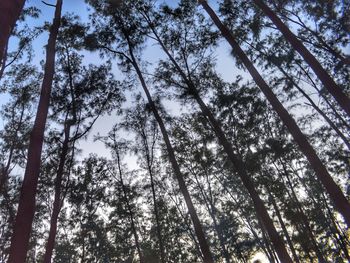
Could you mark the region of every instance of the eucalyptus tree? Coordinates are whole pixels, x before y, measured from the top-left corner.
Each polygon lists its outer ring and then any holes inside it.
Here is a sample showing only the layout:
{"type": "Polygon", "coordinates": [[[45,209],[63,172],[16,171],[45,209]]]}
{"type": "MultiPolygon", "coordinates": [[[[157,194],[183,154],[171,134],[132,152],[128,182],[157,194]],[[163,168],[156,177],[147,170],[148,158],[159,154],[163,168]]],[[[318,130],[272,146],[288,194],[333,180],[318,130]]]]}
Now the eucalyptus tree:
{"type": "Polygon", "coordinates": [[[129,73],[131,69],[135,70],[136,74],[147,97],[149,108],[152,111],[160,129],[168,151],[169,159],[172,165],[176,177],[190,214],[194,227],[204,258],[204,262],[213,262],[212,256],[202,227],[189,193],[178,163],[175,156],[166,128],[157,106],[152,97],[140,66],[138,55],[140,48],[144,41],[147,30],[145,26],[139,18],[133,12],[137,3],[132,3],[124,2],[116,7],[110,4],[90,2],[91,5],[94,6],[95,10],[103,15],[103,20],[99,19],[99,29],[97,26],[97,19],[93,18],[93,22],[100,33],[100,38],[94,44],[91,38],[90,43],[97,47],[103,48],[113,54],[120,58],[121,63],[129,73]],[[114,25],[115,31],[111,31],[110,23],[114,25]]]}
{"type": "Polygon", "coordinates": [[[8,44],[9,39],[13,29],[15,26],[17,20],[18,20],[25,3],[25,0],[5,0],[0,2],[0,13],[2,14],[0,20],[0,64],[2,65],[4,59],[6,55],[8,44]]]}
{"type": "MultiPolygon", "coordinates": [[[[226,193],[224,195],[221,183],[224,178],[221,177],[220,170],[227,169],[230,173],[233,168],[227,166],[221,158],[226,159],[219,146],[215,145],[215,137],[211,132],[207,130],[209,125],[205,122],[204,117],[199,114],[191,114],[186,116],[182,116],[176,120],[173,130],[174,143],[176,154],[186,170],[187,179],[191,184],[194,194],[198,201],[206,210],[206,216],[210,221],[209,229],[212,229],[212,236],[211,241],[215,245],[216,249],[215,253],[219,261],[224,259],[227,262],[233,262],[236,260],[248,260],[256,250],[254,245],[249,248],[241,249],[244,243],[248,244],[253,240],[244,233],[241,219],[235,213],[238,209],[234,208],[230,211],[224,209],[230,201],[226,193]]],[[[236,186],[231,190],[231,194],[244,195],[244,198],[249,198],[246,193],[236,191],[237,185],[241,186],[241,182],[235,182],[236,186]]],[[[250,202],[249,209],[252,209],[250,202]]]]}
{"type": "MultiPolygon", "coordinates": [[[[307,65],[294,49],[289,48],[289,43],[273,26],[269,20],[264,18],[261,10],[253,4],[240,1],[220,1],[220,10],[225,24],[236,37],[237,42],[246,47],[245,52],[252,61],[261,69],[261,73],[267,82],[280,87],[272,86],[276,92],[280,92],[283,103],[299,103],[298,107],[293,107],[296,113],[302,112],[297,108],[302,107],[307,110],[303,115],[314,109],[331,127],[346,145],[349,129],[344,112],[338,112],[339,109],[319,82],[310,71],[307,65]],[[239,13],[240,9],[247,9],[246,13],[239,13]],[[320,97],[319,103],[316,102],[317,97],[320,97]]],[[[340,11],[332,5],[323,5],[332,14],[331,18],[323,19],[326,13],[321,12],[317,18],[312,19],[308,14],[309,10],[321,10],[313,6],[321,3],[308,4],[301,1],[287,1],[283,3],[274,3],[275,11],[287,21],[296,20],[295,15],[299,17],[301,22],[311,27],[317,27],[317,35],[328,39],[327,41],[332,48],[341,50],[347,42],[346,34],[341,29],[340,22],[331,20],[337,18],[340,11]],[[328,38],[335,35],[339,37],[332,39],[328,38]],[[306,7],[300,7],[305,3],[306,7]]],[[[306,42],[308,49],[314,53],[328,72],[332,72],[332,75],[346,93],[349,80],[349,71],[344,67],[338,70],[334,69],[339,61],[318,45],[314,46],[306,42]]],[[[311,35],[305,34],[303,29],[298,25],[293,25],[299,36],[307,39],[313,43],[318,42],[311,35]]],[[[318,127],[321,119],[316,115],[313,119],[309,118],[307,122],[318,127]]],[[[324,135],[323,138],[336,138],[336,136],[324,135]]],[[[237,66],[241,68],[242,64],[238,61],[237,66]]]]}
{"type": "Polygon", "coordinates": [[[18,208],[11,243],[10,256],[8,262],[25,262],[28,245],[30,237],[31,227],[35,210],[35,197],[37,189],[37,185],[40,169],[40,161],[45,127],[49,105],[51,90],[55,67],[55,61],[56,41],[60,25],[61,18],[62,0],[58,0],[55,9],[55,16],[51,28],[46,53],[46,59],[45,70],[42,85],[42,90],[39,101],[38,109],[33,128],[31,132],[28,153],[28,158],[18,208]]]}
{"type": "Polygon", "coordinates": [[[118,129],[116,125],[114,127],[107,137],[104,138],[105,145],[111,150],[113,158],[114,158],[116,163],[115,165],[115,169],[111,168],[111,172],[114,178],[118,178],[118,181],[120,184],[122,195],[122,199],[125,205],[125,209],[126,209],[125,213],[129,219],[129,223],[131,227],[131,231],[134,238],[135,245],[138,256],[139,263],[144,263],[145,259],[143,251],[142,251],[138,228],[134,210],[133,205],[130,199],[128,187],[125,181],[125,175],[122,166],[122,154],[125,154],[126,146],[127,142],[122,140],[118,140],[117,131],[118,129]]]}
{"type": "Polygon", "coordinates": [[[314,170],[317,178],[322,184],[334,203],[336,208],[342,215],[346,223],[350,226],[350,206],[349,202],[340,188],[335,182],[318,156],[316,152],[298,126],[295,121],[281,103],[249,59],[236,41],[234,36],[224,24],[220,20],[212,8],[208,4],[206,1],[200,1],[200,3],[212,19],[230,45],[237,56],[247,69],[274,109],[288,128],[299,147],[306,157],[314,170]]]}

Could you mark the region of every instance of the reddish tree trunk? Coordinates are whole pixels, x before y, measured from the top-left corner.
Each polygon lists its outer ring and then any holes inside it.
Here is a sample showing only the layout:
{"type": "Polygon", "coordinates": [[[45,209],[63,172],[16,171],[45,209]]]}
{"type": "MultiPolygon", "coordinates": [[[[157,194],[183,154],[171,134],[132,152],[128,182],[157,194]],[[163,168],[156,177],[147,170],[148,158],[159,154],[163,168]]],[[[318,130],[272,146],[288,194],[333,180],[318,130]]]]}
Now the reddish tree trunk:
{"type": "Polygon", "coordinates": [[[309,65],[328,91],[335,99],[339,104],[342,109],[350,116],[350,98],[346,96],[346,95],[330,76],[326,70],[322,66],[319,62],[308,50],[303,44],[290,30],[270,8],[261,0],[254,0],[254,3],[261,8],[262,11],[266,14],[299,54],[300,54],[309,65]]]}
{"type": "Polygon", "coordinates": [[[1,0],[0,3],[0,59],[0,63],[2,63],[6,55],[7,46],[8,44],[9,38],[14,27],[20,15],[25,3],[25,0],[1,0]]]}
{"type": "Polygon", "coordinates": [[[46,61],[44,77],[42,84],[42,88],[36,116],[33,128],[31,132],[28,153],[28,157],[21,191],[18,209],[11,242],[10,253],[8,263],[25,263],[35,210],[35,201],[37,189],[38,179],[40,171],[41,157],[46,122],[48,111],[55,66],[55,61],[56,41],[60,24],[61,18],[62,0],[57,0],[55,15],[51,28],[46,53],[46,61]]]}
{"type": "Polygon", "coordinates": [[[206,1],[200,1],[200,3],[212,19],[239,58],[243,63],[251,75],[258,86],[264,94],[270,103],[290,132],[301,150],[304,154],[313,168],[317,177],[325,188],[334,203],[336,208],[343,216],[348,226],[350,226],[350,206],[349,202],[339,187],[334,181],[310,144],[294,120],[275,95],[259,73],[253,64],[238,44],[235,39],[226,26],[224,26],[213,10],[211,8],[206,1]]]}

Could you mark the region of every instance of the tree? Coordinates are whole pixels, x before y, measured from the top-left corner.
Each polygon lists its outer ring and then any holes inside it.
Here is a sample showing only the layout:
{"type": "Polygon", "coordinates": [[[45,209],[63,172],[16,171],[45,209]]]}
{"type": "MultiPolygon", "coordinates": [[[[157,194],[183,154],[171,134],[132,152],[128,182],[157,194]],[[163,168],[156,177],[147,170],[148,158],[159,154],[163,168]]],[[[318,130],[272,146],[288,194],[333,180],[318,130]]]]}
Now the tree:
{"type": "Polygon", "coordinates": [[[342,215],[347,224],[350,225],[350,204],[339,187],[334,181],[310,144],[294,120],[280,102],[276,96],[271,90],[252,63],[240,47],[226,26],[225,27],[215,13],[210,7],[206,1],[200,1],[200,3],[213,20],[233,49],[233,50],[245,66],[274,109],[288,128],[296,142],[312,166],[315,172],[317,177],[322,183],[327,192],[334,203],[337,209],[342,215]]]}
{"type": "Polygon", "coordinates": [[[254,3],[262,9],[265,14],[269,17],[276,26],[282,33],[293,47],[295,49],[296,49],[313,70],[323,84],[332,95],[338,103],[341,108],[350,116],[350,99],[341,89],[330,76],[327,71],[323,68],[319,62],[297,38],[290,30],[269,7],[261,0],[254,0],[254,3]]]}
{"type": "Polygon", "coordinates": [[[37,189],[37,185],[40,169],[40,163],[44,132],[49,105],[52,83],[54,75],[55,63],[55,55],[56,41],[60,25],[61,18],[62,0],[58,0],[56,4],[55,15],[50,31],[46,54],[46,59],[45,72],[42,85],[42,90],[40,98],[36,117],[33,128],[31,132],[29,145],[28,156],[22,189],[14,227],[14,232],[12,236],[10,252],[9,263],[16,263],[25,262],[28,245],[35,209],[35,198],[37,189]]]}
{"type": "MultiPolygon", "coordinates": [[[[102,11],[105,15],[110,15],[112,19],[112,23],[119,27],[119,33],[123,38],[123,42],[119,45],[124,48],[125,48],[126,52],[116,50],[114,53],[122,57],[125,62],[133,67],[135,71],[148,100],[148,108],[152,111],[159,126],[168,151],[169,159],[171,163],[181,191],[183,195],[191,217],[195,230],[204,258],[204,262],[213,262],[212,256],[203,230],[194,206],[184,180],[178,163],[177,162],[165,125],[154,101],[153,100],[135,55],[135,50],[143,41],[143,35],[136,36],[135,31],[140,29],[141,25],[136,21],[131,22],[132,17],[128,17],[129,7],[125,4],[123,7],[123,11],[120,6],[117,10],[109,10],[106,12],[103,8],[102,11]],[[130,24],[125,23],[126,18],[130,24]],[[123,17],[123,12],[125,12],[123,17]]],[[[97,48],[102,45],[96,44],[97,48]]],[[[107,8],[110,5],[101,7],[107,8]]],[[[110,42],[110,39],[106,40],[110,42]]],[[[100,8],[101,6],[96,6],[100,8]]]]}
{"type": "MultiPolygon", "coordinates": [[[[220,124],[202,99],[198,90],[197,86],[203,86],[202,82],[208,81],[203,78],[205,74],[210,75],[210,62],[205,63],[201,63],[203,59],[199,58],[194,61],[201,61],[192,68],[189,65],[191,49],[195,50],[200,54],[206,54],[205,49],[200,51],[200,44],[186,43],[182,46],[178,47],[175,45],[181,41],[175,41],[169,44],[172,50],[178,49],[183,60],[182,64],[186,66],[186,70],[182,70],[180,65],[172,55],[156,31],[152,26],[152,22],[147,14],[145,14],[146,19],[151,27],[157,41],[168,57],[177,74],[179,75],[183,83],[179,83],[172,79],[165,80],[166,85],[173,85],[182,89],[184,93],[195,100],[198,104],[202,112],[207,118],[211,125],[213,130],[233,165],[235,170],[242,181],[244,186],[248,191],[253,201],[255,209],[258,215],[266,228],[268,233],[281,260],[288,262],[292,262],[274,225],[258,193],[255,188],[252,180],[246,171],[243,159],[239,152],[233,148],[232,144],[228,141],[220,124]],[[198,77],[194,74],[197,68],[201,68],[201,65],[206,73],[198,73],[198,77]],[[190,47],[186,50],[187,45],[190,47]]],[[[211,44],[210,34],[204,30],[198,35],[204,40],[198,42],[202,44],[206,40],[211,44]]],[[[166,13],[177,13],[175,19],[179,18],[183,19],[182,15],[186,17],[186,13],[179,8],[175,11],[167,10],[166,13]]],[[[183,30],[187,28],[196,28],[187,20],[183,30]]],[[[188,12],[185,8],[189,9],[190,4],[186,1],[182,1],[183,8],[188,12]]],[[[169,29],[163,31],[168,32],[172,35],[167,39],[177,35],[169,29]]],[[[163,76],[175,76],[168,73],[158,75],[161,80],[163,76]]],[[[214,73],[208,83],[215,83],[214,73]]],[[[189,30],[185,32],[184,41],[187,41],[186,36],[189,30]]],[[[193,37],[194,33],[190,35],[193,37]]],[[[165,66],[163,62],[163,67],[165,66]]]]}

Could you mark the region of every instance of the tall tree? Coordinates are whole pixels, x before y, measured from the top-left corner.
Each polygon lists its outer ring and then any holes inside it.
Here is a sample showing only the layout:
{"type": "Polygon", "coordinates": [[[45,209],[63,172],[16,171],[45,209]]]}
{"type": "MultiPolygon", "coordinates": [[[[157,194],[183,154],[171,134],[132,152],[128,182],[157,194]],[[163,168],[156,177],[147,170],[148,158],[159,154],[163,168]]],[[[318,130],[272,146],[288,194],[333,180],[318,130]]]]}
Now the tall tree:
{"type": "Polygon", "coordinates": [[[59,29],[61,20],[62,0],[57,0],[55,10],[55,15],[52,26],[50,28],[50,33],[46,53],[46,59],[45,70],[37,113],[33,128],[31,132],[29,145],[28,156],[22,189],[14,227],[14,231],[12,236],[10,252],[9,263],[23,263],[25,262],[35,209],[35,199],[37,188],[38,179],[40,171],[41,155],[43,143],[45,127],[50,100],[51,91],[55,68],[56,39],[57,39],[59,29]]]}
{"type": "Polygon", "coordinates": [[[339,105],[348,115],[350,118],[350,99],[341,89],[335,82],[328,73],[322,66],[319,62],[295,35],[291,31],[281,20],[275,13],[272,9],[261,0],[254,0],[254,3],[262,9],[263,11],[271,20],[291,44],[295,50],[297,50],[299,53],[309,65],[321,81],[328,91],[335,99],[339,105]]]}
{"type": "Polygon", "coordinates": [[[350,206],[349,202],[340,188],[335,182],[311,145],[294,120],[275,95],[260,74],[253,64],[249,59],[236,41],[234,37],[225,25],[220,20],[212,8],[208,4],[205,0],[199,2],[212,19],[232,48],[234,53],[238,56],[270,103],[281,119],[288,128],[293,137],[308,160],[313,168],[317,177],[323,185],[335,205],[336,209],[341,213],[348,226],[350,226],[350,206]]]}
{"type": "MultiPolygon", "coordinates": [[[[290,257],[265,207],[263,202],[260,197],[249,174],[246,172],[245,165],[243,158],[239,152],[235,150],[223,131],[222,126],[217,120],[205,102],[203,101],[196,85],[206,80],[203,79],[197,80],[197,76],[193,76],[195,71],[195,70],[188,65],[190,49],[195,47],[194,43],[192,47],[189,43],[186,43],[181,47],[177,47],[184,61],[182,64],[186,65],[186,71],[182,69],[180,65],[173,56],[168,49],[153,26],[150,17],[145,13],[144,15],[151,28],[156,40],[159,44],[171,62],[171,63],[181,78],[185,86],[185,92],[197,102],[202,112],[207,118],[220,143],[224,149],[234,167],[235,172],[238,174],[253,201],[255,210],[262,221],[270,237],[279,256],[280,260],[287,262],[292,262],[290,257]],[[187,51],[186,46],[187,44],[190,46],[187,51]]],[[[176,17],[182,18],[181,15],[186,16],[185,12],[190,9],[190,5],[185,1],[180,2],[183,6],[185,11],[178,9],[176,11],[168,10],[167,13],[176,13],[176,17]]],[[[210,39],[209,34],[204,30],[198,35],[202,36],[203,40],[210,39]]],[[[203,63],[207,74],[209,75],[208,64],[203,63]]],[[[176,83],[176,80],[170,79],[172,80],[165,81],[167,84],[176,83]]],[[[186,39],[186,34],[190,34],[186,31],[182,40],[191,42],[186,39]]],[[[184,27],[186,27],[192,22],[186,21],[187,22],[184,27]]],[[[157,74],[160,76],[165,75],[172,76],[171,74],[157,74]]],[[[204,78],[204,74],[197,74],[202,77],[204,78]]],[[[174,43],[172,50],[176,50],[174,43]]],[[[183,87],[182,83],[176,86],[183,87]]],[[[170,30],[164,30],[170,33],[170,30]]],[[[216,78],[211,75],[212,79],[216,78]]],[[[195,28],[193,24],[191,28],[195,28]]],[[[192,38],[195,34],[191,34],[192,38]]],[[[205,53],[201,51],[200,54],[205,53]]],[[[171,47],[172,43],[169,44],[171,47]]]]}

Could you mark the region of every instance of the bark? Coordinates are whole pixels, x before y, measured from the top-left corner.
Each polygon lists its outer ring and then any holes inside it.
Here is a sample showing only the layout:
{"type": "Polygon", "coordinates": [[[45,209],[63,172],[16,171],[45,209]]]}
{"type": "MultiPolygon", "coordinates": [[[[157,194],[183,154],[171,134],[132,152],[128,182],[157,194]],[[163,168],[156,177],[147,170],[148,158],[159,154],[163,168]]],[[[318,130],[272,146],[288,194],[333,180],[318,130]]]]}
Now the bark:
{"type": "Polygon", "coordinates": [[[69,148],[69,142],[71,125],[68,120],[68,123],[65,128],[64,132],[65,136],[62,146],[61,154],[60,155],[59,164],[56,176],[55,185],[55,193],[52,213],[50,223],[50,227],[48,240],[46,245],[44,259],[44,263],[51,263],[51,260],[55,243],[56,236],[57,232],[57,226],[59,214],[61,210],[62,204],[61,195],[62,197],[62,182],[64,173],[64,169],[69,148]]]}
{"type": "Polygon", "coordinates": [[[8,42],[13,29],[20,15],[25,3],[25,0],[1,0],[0,3],[0,15],[1,13],[0,20],[0,62],[2,65],[5,60],[7,49],[8,42]]]}
{"type": "Polygon", "coordinates": [[[167,150],[169,159],[175,174],[177,181],[178,181],[180,190],[184,197],[195,231],[203,256],[204,263],[213,263],[214,261],[208,244],[200,221],[192,201],[184,179],[182,174],[178,163],[175,156],[174,150],[172,146],[166,129],[164,123],[152,98],[147,86],[146,82],[143,77],[143,75],[139,67],[136,59],[133,54],[132,45],[126,33],[125,36],[128,42],[131,61],[141,83],[141,85],[145,93],[151,110],[160,128],[167,150]]]}
{"type": "Polygon", "coordinates": [[[295,121],[281,103],[264,80],[260,74],[236,41],[234,37],[230,32],[226,26],[225,27],[215,13],[207,3],[206,1],[199,1],[229,43],[238,57],[243,63],[255,81],[283,122],[287,127],[297,144],[308,160],[314,170],[317,177],[319,179],[334,203],[336,208],[343,216],[348,226],[350,226],[350,206],[349,202],[338,185],[334,181],[310,144],[307,139],[298,126],[295,121]]]}
{"type": "Polygon", "coordinates": [[[131,226],[135,241],[135,245],[138,253],[139,255],[139,261],[140,263],[144,263],[145,262],[141,249],[139,242],[139,240],[137,231],[134,218],[133,213],[129,200],[126,188],[124,183],[123,180],[122,172],[120,162],[119,152],[116,152],[117,158],[117,163],[119,172],[120,180],[124,197],[127,207],[130,219],[130,222],[131,226]]]}
{"type": "Polygon", "coordinates": [[[254,2],[271,20],[279,30],[285,37],[296,51],[300,54],[312,69],[317,76],[331,95],[333,96],[340,106],[348,115],[350,118],[350,100],[347,96],[335,82],[330,76],[327,71],[323,68],[319,61],[313,56],[303,44],[290,30],[270,8],[261,0],[254,0],[254,2]]]}
{"type": "Polygon", "coordinates": [[[37,189],[38,179],[40,171],[41,155],[45,128],[49,105],[53,78],[55,66],[55,61],[56,41],[60,24],[61,18],[62,0],[57,0],[54,20],[50,30],[49,40],[47,47],[46,62],[44,76],[40,98],[36,116],[33,128],[31,132],[28,153],[28,157],[21,192],[14,230],[12,237],[8,263],[25,263],[35,210],[35,200],[37,189]]]}

